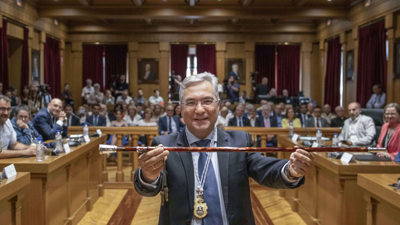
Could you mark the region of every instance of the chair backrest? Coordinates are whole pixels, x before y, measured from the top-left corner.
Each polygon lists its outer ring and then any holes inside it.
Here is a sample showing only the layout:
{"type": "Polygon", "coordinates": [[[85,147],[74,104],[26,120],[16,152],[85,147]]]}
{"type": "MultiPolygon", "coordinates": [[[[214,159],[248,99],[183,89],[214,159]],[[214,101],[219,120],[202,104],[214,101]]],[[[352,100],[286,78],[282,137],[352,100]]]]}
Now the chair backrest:
{"type": "Polygon", "coordinates": [[[376,130],[376,134],[374,138],[375,143],[378,143],[378,141],[382,126],[384,124],[383,117],[384,110],[382,109],[371,109],[363,108],[361,114],[368,116],[372,118],[374,122],[376,130]]]}

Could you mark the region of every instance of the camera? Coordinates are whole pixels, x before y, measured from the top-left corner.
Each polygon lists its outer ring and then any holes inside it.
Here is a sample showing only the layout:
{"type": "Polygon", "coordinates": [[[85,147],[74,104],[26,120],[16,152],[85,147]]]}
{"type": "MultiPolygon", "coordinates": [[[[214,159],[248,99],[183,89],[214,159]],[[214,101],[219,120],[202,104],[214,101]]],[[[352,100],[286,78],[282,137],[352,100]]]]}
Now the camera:
{"type": "Polygon", "coordinates": [[[42,84],[44,85],[41,85],[38,87],[40,92],[42,93],[46,93],[49,92],[50,88],[50,86],[46,84],[42,84]]]}

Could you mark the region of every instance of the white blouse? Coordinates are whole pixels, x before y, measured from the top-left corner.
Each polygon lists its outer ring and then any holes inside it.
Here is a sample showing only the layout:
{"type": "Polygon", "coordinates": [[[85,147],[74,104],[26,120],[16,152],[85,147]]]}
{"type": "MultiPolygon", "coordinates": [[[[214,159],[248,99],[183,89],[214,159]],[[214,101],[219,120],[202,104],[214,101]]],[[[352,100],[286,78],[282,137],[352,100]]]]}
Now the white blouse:
{"type": "Polygon", "coordinates": [[[139,114],[136,114],[133,119],[127,114],[123,119],[124,120],[130,125],[128,126],[137,126],[139,122],[142,118],[139,114]]]}
{"type": "Polygon", "coordinates": [[[146,120],[142,119],[138,122],[138,126],[158,126],[156,122],[152,121],[148,123],[144,121],[146,120]]]}

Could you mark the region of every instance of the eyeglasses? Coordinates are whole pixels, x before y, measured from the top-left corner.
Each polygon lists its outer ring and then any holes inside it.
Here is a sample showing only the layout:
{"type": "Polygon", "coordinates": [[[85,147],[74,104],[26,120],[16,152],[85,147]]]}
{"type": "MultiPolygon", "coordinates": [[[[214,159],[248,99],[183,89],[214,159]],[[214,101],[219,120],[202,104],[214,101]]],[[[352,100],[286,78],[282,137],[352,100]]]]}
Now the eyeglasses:
{"type": "Polygon", "coordinates": [[[194,100],[189,100],[185,102],[181,102],[181,104],[185,105],[190,108],[192,109],[196,108],[199,102],[200,102],[203,107],[206,108],[211,108],[213,105],[214,104],[218,102],[218,100],[210,99],[204,99],[200,101],[194,100]]]}
{"type": "Polygon", "coordinates": [[[388,116],[396,116],[398,114],[396,113],[386,113],[383,115],[388,116]]]}
{"type": "Polygon", "coordinates": [[[28,120],[29,118],[29,116],[17,116],[18,119],[23,120],[28,120]]]}
{"type": "Polygon", "coordinates": [[[11,112],[12,110],[12,108],[10,108],[0,107],[0,112],[5,112],[3,111],[11,112]]]}

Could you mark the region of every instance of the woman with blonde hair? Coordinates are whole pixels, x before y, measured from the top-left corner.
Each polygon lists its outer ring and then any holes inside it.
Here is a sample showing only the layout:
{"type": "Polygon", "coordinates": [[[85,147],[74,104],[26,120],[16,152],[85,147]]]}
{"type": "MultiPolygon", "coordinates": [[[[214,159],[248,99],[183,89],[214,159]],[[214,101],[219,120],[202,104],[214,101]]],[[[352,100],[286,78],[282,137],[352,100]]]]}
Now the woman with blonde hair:
{"type": "Polygon", "coordinates": [[[291,123],[292,121],[294,129],[295,128],[301,128],[301,122],[299,118],[296,118],[296,116],[293,108],[288,108],[286,113],[285,118],[282,119],[282,128],[289,128],[290,121],[291,123]]]}
{"type": "Polygon", "coordinates": [[[389,152],[377,152],[377,156],[381,157],[390,158],[395,161],[400,162],[400,157],[395,156],[399,154],[400,150],[400,106],[396,103],[391,103],[386,105],[384,109],[384,120],[385,124],[383,124],[378,141],[377,147],[386,147],[389,152]]]}
{"type": "Polygon", "coordinates": [[[137,126],[138,122],[143,118],[137,113],[136,107],[132,105],[130,105],[127,110],[127,114],[125,115],[123,119],[127,122],[129,126],[137,126]]]}

